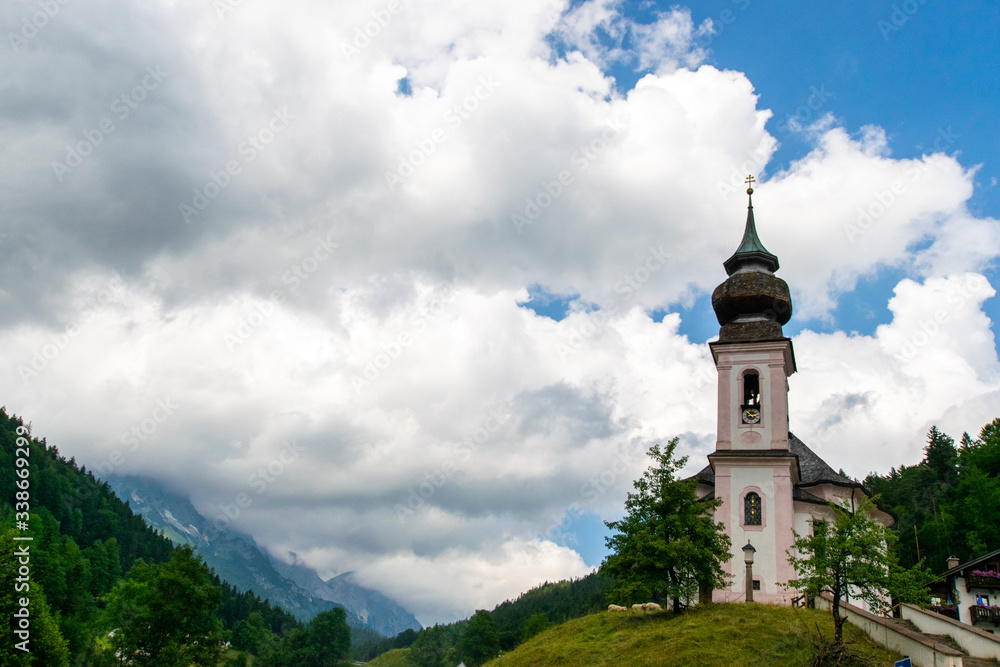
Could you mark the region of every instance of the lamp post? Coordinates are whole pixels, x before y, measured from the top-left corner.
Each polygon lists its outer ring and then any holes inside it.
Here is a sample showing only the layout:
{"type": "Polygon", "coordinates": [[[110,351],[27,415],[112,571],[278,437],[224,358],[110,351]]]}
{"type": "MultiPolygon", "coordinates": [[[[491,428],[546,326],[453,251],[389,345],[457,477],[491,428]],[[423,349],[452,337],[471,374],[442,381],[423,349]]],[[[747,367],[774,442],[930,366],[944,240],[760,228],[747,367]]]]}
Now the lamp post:
{"type": "Polygon", "coordinates": [[[746,602],[753,602],[753,578],[752,567],[754,559],[754,554],[756,550],[751,544],[748,538],[747,545],[743,547],[744,557],[746,565],[746,602]]]}

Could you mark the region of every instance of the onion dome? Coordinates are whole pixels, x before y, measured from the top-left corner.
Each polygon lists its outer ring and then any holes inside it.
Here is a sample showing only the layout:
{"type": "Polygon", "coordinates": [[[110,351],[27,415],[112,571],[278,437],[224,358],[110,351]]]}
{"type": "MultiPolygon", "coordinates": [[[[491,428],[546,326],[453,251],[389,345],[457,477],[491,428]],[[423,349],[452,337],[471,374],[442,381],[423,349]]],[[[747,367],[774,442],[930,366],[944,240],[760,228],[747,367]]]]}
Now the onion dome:
{"type": "MultiPolygon", "coordinates": [[[[723,263],[729,278],[715,289],[712,298],[712,304],[720,324],[720,342],[747,342],[783,339],[782,325],[788,322],[792,313],[791,297],[787,283],[773,274],[779,267],[778,258],[766,250],[759,238],[756,230],[752,202],[753,188],[749,187],[747,191],[749,201],[746,225],[742,242],[734,254],[723,263]]],[[[752,176],[747,179],[748,184],[753,184],[752,176]]]]}

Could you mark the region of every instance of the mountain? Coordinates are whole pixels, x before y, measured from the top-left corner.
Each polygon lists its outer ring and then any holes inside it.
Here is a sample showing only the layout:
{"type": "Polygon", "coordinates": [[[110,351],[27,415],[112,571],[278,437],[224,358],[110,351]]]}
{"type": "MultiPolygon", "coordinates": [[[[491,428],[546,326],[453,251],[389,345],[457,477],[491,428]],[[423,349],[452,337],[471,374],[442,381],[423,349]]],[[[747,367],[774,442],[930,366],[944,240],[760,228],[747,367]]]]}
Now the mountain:
{"type": "Polygon", "coordinates": [[[407,629],[421,630],[422,626],[412,614],[389,598],[377,591],[360,586],[356,583],[352,572],[344,573],[325,581],[320,578],[316,572],[299,561],[295,553],[289,553],[292,563],[286,563],[276,558],[272,560],[276,570],[286,578],[300,586],[317,598],[337,602],[356,615],[371,627],[384,635],[392,637],[407,629]]]}
{"type": "Polygon", "coordinates": [[[295,560],[290,564],[271,558],[260,549],[252,537],[227,528],[215,526],[195,509],[187,496],[175,493],[157,481],[147,478],[110,475],[106,481],[118,496],[144,517],[147,522],[177,544],[188,544],[194,547],[217,574],[239,590],[249,590],[286,610],[302,621],[307,621],[320,612],[340,605],[348,611],[348,624],[356,628],[364,628],[392,637],[408,627],[419,630],[421,626],[412,614],[381,593],[358,586],[350,580],[349,573],[324,582],[315,571],[295,560]]]}

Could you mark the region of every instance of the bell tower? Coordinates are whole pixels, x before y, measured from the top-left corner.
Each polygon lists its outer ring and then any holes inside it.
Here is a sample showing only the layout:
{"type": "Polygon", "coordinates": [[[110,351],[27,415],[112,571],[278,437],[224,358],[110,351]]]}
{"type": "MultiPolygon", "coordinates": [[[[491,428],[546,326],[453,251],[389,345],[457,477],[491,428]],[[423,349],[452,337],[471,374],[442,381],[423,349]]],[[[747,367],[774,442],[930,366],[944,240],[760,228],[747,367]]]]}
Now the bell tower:
{"type": "MultiPolygon", "coordinates": [[[[788,418],[787,379],[796,369],[791,341],[783,335],[782,327],[791,317],[792,307],[789,289],[785,282],[773,274],[779,267],[778,258],[764,248],[757,234],[752,203],[753,187],[748,187],[748,213],[742,242],[735,253],[723,263],[729,278],[716,288],[712,297],[712,304],[721,327],[719,340],[710,345],[718,372],[718,411],[717,450],[742,449],[788,449],[788,418]]],[[[754,183],[751,175],[746,182],[754,183]]]]}
{"type": "Polygon", "coordinates": [[[751,585],[756,601],[787,602],[787,592],[781,584],[793,577],[785,557],[793,542],[793,489],[798,480],[797,458],[789,451],[788,378],[796,370],[792,341],[784,336],[782,326],[790,320],[792,307],[788,284],[774,275],[779,266],[777,257],[765,249],[757,234],[752,203],[753,177],[747,177],[748,210],[743,240],[733,255],[723,263],[728,277],[714,292],[711,301],[721,327],[718,341],[709,344],[718,373],[718,404],[717,447],[708,459],[714,474],[715,495],[723,501],[716,511],[716,521],[724,525],[732,543],[733,558],[723,567],[733,575],[729,588],[712,593],[717,601],[739,600],[751,585]],[[742,545],[750,543],[757,550],[753,582],[746,582],[746,573],[732,564],[742,562],[742,545]]]}

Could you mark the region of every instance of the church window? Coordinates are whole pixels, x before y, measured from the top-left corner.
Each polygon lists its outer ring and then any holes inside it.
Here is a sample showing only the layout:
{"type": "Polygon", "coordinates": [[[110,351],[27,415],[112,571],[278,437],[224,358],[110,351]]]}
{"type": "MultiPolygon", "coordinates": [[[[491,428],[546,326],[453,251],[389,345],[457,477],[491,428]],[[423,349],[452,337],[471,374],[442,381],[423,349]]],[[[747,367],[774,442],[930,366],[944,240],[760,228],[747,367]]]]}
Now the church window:
{"type": "Polygon", "coordinates": [[[752,583],[752,590],[757,591],[761,590],[760,589],[761,582],[758,580],[753,580],[752,583]]]}
{"type": "Polygon", "coordinates": [[[755,372],[747,372],[743,379],[744,398],[743,403],[744,407],[758,407],[760,403],[759,375],[755,372]]]}
{"type": "Polygon", "coordinates": [[[760,389],[759,377],[757,373],[752,371],[744,374],[743,379],[743,403],[741,407],[741,420],[743,424],[753,425],[761,423],[760,389]]]}
{"type": "Polygon", "coordinates": [[[749,492],[744,499],[744,525],[751,525],[758,526],[762,524],[761,498],[756,492],[749,492]]]}

